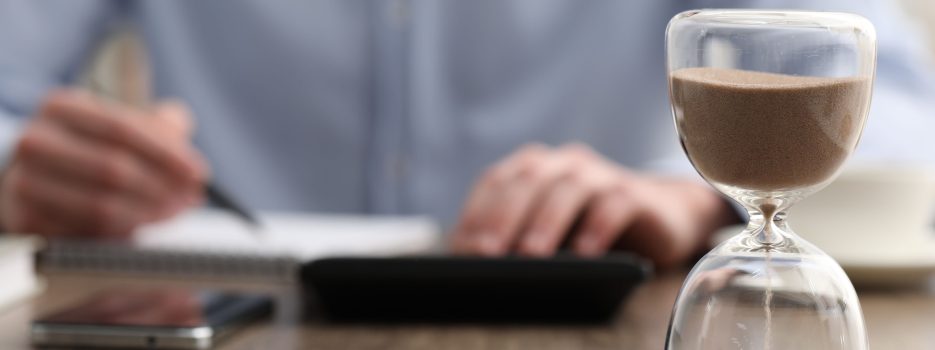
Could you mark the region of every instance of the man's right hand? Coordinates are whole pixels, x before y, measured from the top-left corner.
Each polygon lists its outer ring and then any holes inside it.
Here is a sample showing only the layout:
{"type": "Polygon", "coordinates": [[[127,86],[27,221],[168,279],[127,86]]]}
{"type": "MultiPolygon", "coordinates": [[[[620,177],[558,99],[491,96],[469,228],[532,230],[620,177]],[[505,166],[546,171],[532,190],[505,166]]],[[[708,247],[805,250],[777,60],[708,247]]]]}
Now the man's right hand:
{"type": "Polygon", "coordinates": [[[79,235],[105,237],[122,237],[140,224],[167,217],[201,201],[203,184],[207,176],[207,166],[190,142],[191,121],[187,109],[179,103],[163,103],[150,110],[135,109],[100,99],[80,91],[69,90],[50,93],[23,133],[0,180],[0,222],[6,231],[35,233],[45,235],[79,235]]]}

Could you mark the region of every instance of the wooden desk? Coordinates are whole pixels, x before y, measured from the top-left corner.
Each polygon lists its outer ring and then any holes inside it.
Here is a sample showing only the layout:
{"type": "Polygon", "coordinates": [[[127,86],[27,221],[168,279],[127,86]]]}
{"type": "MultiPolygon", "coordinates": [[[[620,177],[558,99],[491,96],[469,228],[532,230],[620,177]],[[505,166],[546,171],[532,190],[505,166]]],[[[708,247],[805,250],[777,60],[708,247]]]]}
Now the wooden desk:
{"type": "MultiPolygon", "coordinates": [[[[683,276],[676,274],[659,277],[638,289],[628,301],[613,324],[592,326],[518,326],[450,325],[444,326],[422,325],[332,325],[310,322],[300,323],[299,302],[294,287],[279,285],[259,285],[155,279],[142,279],[57,273],[46,275],[47,289],[27,303],[0,312],[0,349],[29,349],[29,322],[33,317],[65,306],[104,288],[117,285],[195,286],[266,292],[275,295],[279,303],[279,311],[272,321],[254,325],[223,342],[219,349],[258,349],[267,350],[290,349],[538,349],[662,349],[670,310],[683,276]]],[[[935,296],[919,290],[862,292],[861,299],[867,320],[873,349],[935,349],[935,296]]]]}

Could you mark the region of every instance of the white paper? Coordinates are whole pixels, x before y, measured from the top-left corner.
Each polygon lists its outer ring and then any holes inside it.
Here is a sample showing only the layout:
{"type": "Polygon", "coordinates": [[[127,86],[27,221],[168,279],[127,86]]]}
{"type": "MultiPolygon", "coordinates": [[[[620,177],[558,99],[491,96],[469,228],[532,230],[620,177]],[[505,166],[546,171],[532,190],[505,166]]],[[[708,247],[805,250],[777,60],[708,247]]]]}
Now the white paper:
{"type": "Polygon", "coordinates": [[[5,235],[0,237],[0,280],[3,284],[0,288],[0,312],[38,291],[42,286],[35,273],[33,261],[37,243],[33,238],[5,235]]]}
{"type": "Polygon", "coordinates": [[[261,225],[259,232],[254,232],[249,225],[229,213],[216,210],[198,209],[183,214],[168,221],[143,227],[134,234],[134,247],[144,249],[242,254],[266,257],[291,257],[305,261],[335,255],[386,255],[416,253],[429,251],[439,246],[440,233],[436,224],[427,218],[417,217],[393,217],[270,212],[258,214],[261,225]]]}

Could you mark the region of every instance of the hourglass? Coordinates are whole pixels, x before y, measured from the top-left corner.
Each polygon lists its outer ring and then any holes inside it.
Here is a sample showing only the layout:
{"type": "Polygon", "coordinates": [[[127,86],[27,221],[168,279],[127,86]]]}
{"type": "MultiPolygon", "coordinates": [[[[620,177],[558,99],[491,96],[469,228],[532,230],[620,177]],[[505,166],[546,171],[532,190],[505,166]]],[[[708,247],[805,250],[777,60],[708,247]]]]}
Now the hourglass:
{"type": "Polygon", "coordinates": [[[786,212],[793,204],[829,183],[858,143],[868,112],[876,55],[874,27],[865,19],[853,14],[792,11],[704,10],[683,12],[672,19],[667,30],[667,59],[671,104],[682,146],[695,169],[713,186],[742,205],[750,214],[750,222],[742,232],[713,249],[695,265],[684,283],[673,310],[666,343],[666,349],[867,349],[868,343],[860,306],[854,288],[840,266],[829,256],[794,233],[786,222],[786,212]]]}

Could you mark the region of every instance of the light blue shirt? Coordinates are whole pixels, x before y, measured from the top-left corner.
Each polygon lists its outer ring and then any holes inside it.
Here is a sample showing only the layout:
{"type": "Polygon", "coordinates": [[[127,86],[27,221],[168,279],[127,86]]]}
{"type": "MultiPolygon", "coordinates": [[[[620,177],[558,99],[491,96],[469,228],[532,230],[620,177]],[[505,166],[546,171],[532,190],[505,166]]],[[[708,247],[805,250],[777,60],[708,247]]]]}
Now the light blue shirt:
{"type": "Polygon", "coordinates": [[[536,141],[554,144],[580,140],[626,166],[644,170],[687,169],[687,162],[678,147],[667,98],[664,59],[664,28],[673,14],[694,7],[732,7],[804,8],[853,12],[866,16],[877,26],[880,53],[872,113],[860,150],[864,156],[935,158],[935,87],[924,49],[896,11],[882,1],[798,1],[524,0],[402,0],[398,1],[226,0],[186,1],[0,0],[0,150],[7,154],[25,120],[50,88],[74,83],[76,75],[111,24],[124,20],[136,25],[149,50],[156,94],[189,102],[198,122],[195,142],[209,160],[217,181],[251,206],[261,209],[430,215],[449,225],[456,217],[471,182],[484,168],[524,143],[536,141]]]}

